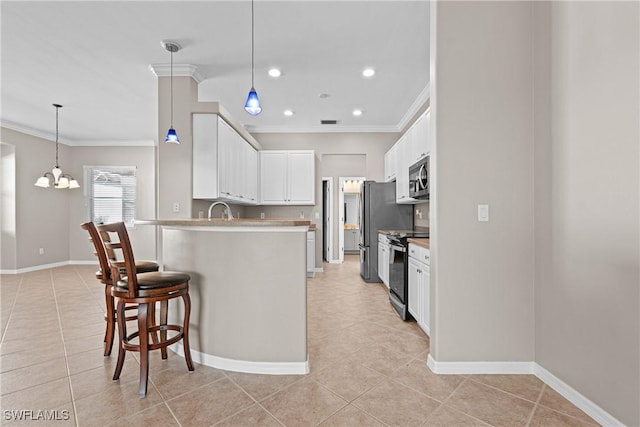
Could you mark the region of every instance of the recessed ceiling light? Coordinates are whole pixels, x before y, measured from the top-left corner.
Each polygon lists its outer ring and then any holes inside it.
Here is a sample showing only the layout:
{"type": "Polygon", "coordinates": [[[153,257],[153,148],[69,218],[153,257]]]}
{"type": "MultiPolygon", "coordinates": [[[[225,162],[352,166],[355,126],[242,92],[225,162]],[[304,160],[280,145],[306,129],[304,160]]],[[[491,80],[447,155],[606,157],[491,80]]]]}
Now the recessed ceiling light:
{"type": "Polygon", "coordinates": [[[353,115],[354,116],[361,116],[363,112],[359,109],[355,109],[355,111],[354,109],[352,113],[353,115]]]}
{"type": "Polygon", "coordinates": [[[362,75],[365,77],[371,77],[375,75],[375,70],[372,68],[367,68],[363,70],[362,75]]]}
{"type": "Polygon", "coordinates": [[[326,98],[330,97],[330,94],[326,93],[321,93],[317,96],[322,99],[326,99],[326,98]]]}
{"type": "Polygon", "coordinates": [[[276,78],[281,76],[281,72],[279,69],[275,68],[272,68],[268,70],[268,74],[272,77],[276,78]]]}
{"type": "Polygon", "coordinates": [[[291,110],[286,110],[282,113],[286,116],[293,116],[294,112],[291,110]]]}

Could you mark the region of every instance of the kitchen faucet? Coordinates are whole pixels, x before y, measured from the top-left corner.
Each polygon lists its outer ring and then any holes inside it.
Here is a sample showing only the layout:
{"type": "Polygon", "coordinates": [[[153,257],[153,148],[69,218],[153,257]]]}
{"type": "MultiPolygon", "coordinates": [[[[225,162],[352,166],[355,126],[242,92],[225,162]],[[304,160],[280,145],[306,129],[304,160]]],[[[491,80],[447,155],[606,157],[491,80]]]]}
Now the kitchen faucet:
{"type": "Polygon", "coordinates": [[[215,206],[221,204],[225,206],[227,210],[228,215],[228,219],[229,221],[234,219],[233,215],[232,214],[231,209],[227,203],[220,201],[218,201],[211,204],[208,210],[208,219],[212,219],[212,211],[215,206]]]}

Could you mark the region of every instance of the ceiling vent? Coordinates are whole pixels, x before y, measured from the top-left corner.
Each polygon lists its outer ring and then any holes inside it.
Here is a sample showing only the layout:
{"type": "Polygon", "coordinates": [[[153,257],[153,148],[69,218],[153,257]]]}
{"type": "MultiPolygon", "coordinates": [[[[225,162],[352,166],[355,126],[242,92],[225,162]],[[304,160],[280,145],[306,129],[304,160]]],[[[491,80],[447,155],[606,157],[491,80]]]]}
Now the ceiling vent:
{"type": "Polygon", "coordinates": [[[336,120],[321,120],[321,125],[334,125],[338,123],[338,121],[336,120]]]}

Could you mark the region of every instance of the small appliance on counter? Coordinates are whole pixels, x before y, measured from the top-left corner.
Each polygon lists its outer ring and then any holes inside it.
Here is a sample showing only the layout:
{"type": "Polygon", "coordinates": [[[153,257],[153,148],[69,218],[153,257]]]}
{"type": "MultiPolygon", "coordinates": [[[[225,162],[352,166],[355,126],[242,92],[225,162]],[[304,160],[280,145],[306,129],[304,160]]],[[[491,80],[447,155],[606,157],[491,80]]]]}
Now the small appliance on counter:
{"type": "Polygon", "coordinates": [[[391,229],[402,230],[413,230],[413,205],[397,205],[395,192],[396,186],[395,182],[380,183],[373,181],[364,181],[361,186],[360,199],[359,231],[360,235],[359,249],[360,255],[360,274],[366,282],[380,282],[377,269],[378,265],[378,230],[387,230],[391,229]]]}
{"type": "Polygon", "coordinates": [[[391,233],[387,236],[390,248],[389,263],[389,296],[391,304],[403,320],[409,320],[411,316],[408,311],[408,244],[407,239],[412,238],[429,238],[429,231],[414,231],[412,232],[391,233]]]}
{"type": "Polygon", "coordinates": [[[430,168],[429,164],[430,160],[430,156],[429,155],[409,167],[409,196],[415,199],[429,200],[430,196],[429,181],[430,168]]]}

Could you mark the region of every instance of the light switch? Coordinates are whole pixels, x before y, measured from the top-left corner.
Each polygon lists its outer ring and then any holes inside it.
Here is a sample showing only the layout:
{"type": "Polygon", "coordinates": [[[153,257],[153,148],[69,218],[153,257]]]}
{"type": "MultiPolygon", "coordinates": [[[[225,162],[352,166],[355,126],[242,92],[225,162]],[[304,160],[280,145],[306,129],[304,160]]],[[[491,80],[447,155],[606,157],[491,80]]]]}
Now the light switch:
{"type": "Polygon", "coordinates": [[[485,204],[479,204],[478,207],[478,221],[483,222],[488,222],[489,220],[489,205],[485,204]]]}

